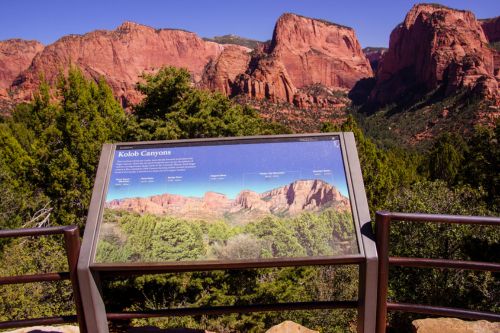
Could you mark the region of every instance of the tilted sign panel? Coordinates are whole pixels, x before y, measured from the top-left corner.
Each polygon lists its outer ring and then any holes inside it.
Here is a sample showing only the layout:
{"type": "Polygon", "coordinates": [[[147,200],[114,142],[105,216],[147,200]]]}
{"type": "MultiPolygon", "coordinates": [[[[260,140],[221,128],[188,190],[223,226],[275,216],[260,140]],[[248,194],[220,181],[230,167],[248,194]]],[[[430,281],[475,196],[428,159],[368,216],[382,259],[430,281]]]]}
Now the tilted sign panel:
{"type": "Polygon", "coordinates": [[[201,144],[181,145],[170,144],[158,145],[117,146],[113,158],[94,261],[98,263],[112,263],[202,261],[258,260],[276,258],[320,257],[359,254],[359,250],[353,218],[340,139],[338,136],[320,136],[309,138],[296,138],[276,141],[248,142],[205,142],[201,144]]]}

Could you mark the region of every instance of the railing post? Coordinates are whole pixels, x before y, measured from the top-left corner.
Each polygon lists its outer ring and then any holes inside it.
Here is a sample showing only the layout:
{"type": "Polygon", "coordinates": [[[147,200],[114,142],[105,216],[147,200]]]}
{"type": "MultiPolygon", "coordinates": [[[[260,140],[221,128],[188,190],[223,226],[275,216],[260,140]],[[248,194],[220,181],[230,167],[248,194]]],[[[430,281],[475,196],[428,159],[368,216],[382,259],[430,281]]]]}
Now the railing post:
{"type": "Polygon", "coordinates": [[[375,224],[376,232],[376,242],[379,266],[378,273],[379,274],[378,281],[377,312],[376,333],[386,333],[387,311],[388,276],[389,272],[389,231],[391,219],[391,213],[385,211],[381,211],[376,213],[376,226],[375,224]]]}
{"type": "Polygon", "coordinates": [[[79,256],[81,243],[80,242],[79,228],[76,226],[69,226],[64,229],[64,235],[66,252],[68,260],[70,279],[72,285],[73,291],[73,295],[75,303],[78,323],[81,333],[87,333],[84,316],[83,308],[80,291],[77,272],[77,267],[79,256]]]}

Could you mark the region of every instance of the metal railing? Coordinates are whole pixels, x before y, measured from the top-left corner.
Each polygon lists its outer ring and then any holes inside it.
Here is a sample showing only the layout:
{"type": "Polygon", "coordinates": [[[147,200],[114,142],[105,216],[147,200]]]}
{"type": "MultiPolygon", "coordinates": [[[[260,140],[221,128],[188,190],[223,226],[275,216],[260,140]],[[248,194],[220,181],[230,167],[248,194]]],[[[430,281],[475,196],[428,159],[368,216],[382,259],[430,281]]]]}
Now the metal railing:
{"type": "MultiPolygon", "coordinates": [[[[500,272],[500,263],[495,263],[440,259],[396,257],[389,257],[389,238],[390,224],[395,221],[426,222],[500,226],[500,218],[425,214],[413,214],[390,212],[376,212],[376,240],[379,266],[378,279],[377,314],[376,333],[382,333],[386,332],[387,316],[387,311],[396,311],[474,319],[483,319],[493,321],[500,321],[500,314],[495,313],[428,305],[387,302],[389,266],[465,269],[496,272],[500,272]]],[[[70,272],[48,273],[16,276],[0,277],[0,285],[52,281],[70,280],[72,285],[77,315],[28,319],[14,321],[0,322],[0,329],[40,325],[60,324],[71,322],[78,322],[82,333],[86,331],[82,302],[76,271],[80,248],[79,232],[77,226],[63,226],[57,227],[11,230],[0,230],[0,238],[55,235],[64,234],[65,246],[70,272]]],[[[154,311],[111,313],[106,314],[109,320],[119,320],[137,318],[179,315],[212,314],[221,314],[235,312],[273,311],[288,309],[298,310],[313,309],[355,308],[359,305],[357,301],[329,301],[327,302],[306,302],[275,304],[263,304],[247,306],[221,307],[189,309],[173,309],[154,311]]],[[[146,269],[143,273],[150,273],[146,269]]],[[[114,276],[113,272],[107,272],[114,276]]]]}
{"type": "Polygon", "coordinates": [[[0,322],[0,329],[9,328],[14,328],[38,325],[47,325],[67,323],[78,323],[81,333],[85,332],[85,323],[79,288],[77,273],[77,266],[80,249],[80,239],[78,226],[59,226],[57,227],[36,228],[28,229],[6,230],[0,230],[0,238],[14,238],[32,236],[43,236],[63,234],[64,238],[66,254],[69,268],[69,272],[60,272],[0,277],[0,285],[19,284],[38,282],[49,282],[67,280],[71,281],[76,309],[76,315],[38,318],[0,322]]]}
{"type": "Polygon", "coordinates": [[[500,218],[490,217],[463,216],[447,215],[398,213],[382,211],[376,213],[376,240],[379,264],[378,279],[377,316],[376,333],[385,333],[387,322],[387,311],[398,311],[434,315],[464,318],[477,320],[481,319],[493,321],[500,321],[500,314],[496,313],[475,311],[471,310],[437,306],[387,302],[389,270],[390,265],[395,266],[437,268],[466,269],[483,271],[500,272],[500,263],[495,263],[441,259],[397,257],[389,257],[389,238],[390,224],[395,221],[428,222],[455,224],[484,225],[488,225],[500,227],[500,218]]]}

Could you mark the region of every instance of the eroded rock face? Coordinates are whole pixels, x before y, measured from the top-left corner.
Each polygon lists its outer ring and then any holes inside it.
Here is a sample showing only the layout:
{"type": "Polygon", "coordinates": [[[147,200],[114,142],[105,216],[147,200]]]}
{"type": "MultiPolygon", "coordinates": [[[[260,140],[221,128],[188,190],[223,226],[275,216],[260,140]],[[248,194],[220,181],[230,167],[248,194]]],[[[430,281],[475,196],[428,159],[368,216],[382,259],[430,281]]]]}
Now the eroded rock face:
{"type": "Polygon", "coordinates": [[[109,83],[115,95],[125,107],[135,104],[143,98],[134,88],[143,72],[154,72],[163,66],[183,67],[189,69],[194,84],[198,87],[220,92],[229,96],[240,94],[257,99],[267,99],[273,102],[288,102],[304,108],[320,105],[329,105],[333,103],[330,98],[313,98],[305,92],[310,85],[321,85],[328,89],[347,89],[352,87],[358,79],[373,75],[369,63],[362,51],[353,29],[324,21],[286,13],[278,19],[271,42],[257,44],[254,50],[239,45],[221,44],[201,39],[195,34],[187,31],[168,29],[156,29],[127,21],[113,31],[100,30],[81,35],[69,35],[44,48],[36,45],[32,46],[33,51],[27,52],[18,47],[19,54],[25,57],[13,70],[3,70],[0,57],[0,98],[6,99],[7,91],[1,92],[2,86],[11,88],[16,101],[30,99],[38,86],[41,73],[51,84],[55,81],[61,69],[66,70],[72,65],[79,67],[87,77],[97,80],[102,76],[109,83]],[[302,95],[294,96],[300,90],[302,95]]]}
{"type": "Polygon", "coordinates": [[[251,49],[242,46],[234,45],[227,45],[216,59],[210,61],[207,65],[203,74],[202,83],[202,87],[205,87],[213,91],[219,91],[228,96],[233,93],[233,87],[235,84],[237,76],[246,71],[248,67],[251,57],[250,55],[251,49]]]}
{"type": "Polygon", "coordinates": [[[279,19],[276,24],[271,45],[271,54],[280,60],[288,72],[293,83],[298,89],[316,83],[321,83],[329,87],[351,88],[360,78],[372,75],[371,67],[363,52],[353,29],[321,20],[313,19],[292,14],[284,14],[279,19]]]}
{"type": "Polygon", "coordinates": [[[379,104],[386,104],[396,101],[406,94],[416,92],[428,92],[439,87],[443,87],[446,93],[450,94],[460,88],[478,89],[486,95],[493,96],[498,94],[498,85],[494,76],[493,65],[493,52],[488,46],[488,42],[479,23],[471,12],[452,9],[438,5],[424,4],[414,6],[407,15],[403,23],[396,27],[391,33],[389,49],[380,62],[376,77],[376,85],[370,96],[370,101],[379,104]]]}
{"type": "Polygon", "coordinates": [[[490,43],[492,43],[500,41],[500,16],[498,16],[493,18],[480,20],[480,23],[485,34],[490,43]]]}
{"type": "Polygon", "coordinates": [[[414,320],[412,324],[415,333],[441,333],[445,332],[450,333],[495,333],[500,331],[500,323],[494,323],[483,320],[479,321],[466,321],[454,318],[429,318],[425,319],[414,320]]]}
{"type": "Polygon", "coordinates": [[[317,211],[329,205],[333,204],[340,210],[344,210],[350,208],[348,198],[342,196],[336,188],[320,180],[301,180],[280,188],[261,194],[261,198],[267,203],[270,211],[275,214],[279,214],[285,212],[290,215],[294,215],[304,211],[317,211]]]}
{"type": "Polygon", "coordinates": [[[272,42],[257,49],[246,73],[239,76],[235,90],[235,94],[242,93],[254,98],[266,98],[276,102],[287,102],[301,108],[309,108],[314,105],[320,105],[326,107],[336,102],[328,98],[307,93],[308,88],[315,85],[320,85],[326,89],[350,89],[360,78],[373,76],[369,62],[362,51],[353,29],[328,22],[292,14],[284,14],[279,19],[275,27],[272,42]]]}
{"type": "Polygon", "coordinates": [[[284,65],[275,57],[262,54],[252,60],[255,64],[246,74],[242,74],[238,76],[236,85],[233,88],[233,95],[243,94],[256,99],[267,99],[273,102],[285,102],[292,103],[297,90],[292,81],[284,65]]]}
{"type": "Polygon", "coordinates": [[[40,43],[36,41],[30,41],[18,39],[9,39],[11,40],[0,41],[0,97],[4,97],[6,93],[5,89],[9,88],[16,78],[25,70],[29,67],[35,55],[43,50],[44,46],[40,43]],[[3,91],[4,96],[2,96],[2,89],[3,91]]]}
{"type": "Polygon", "coordinates": [[[219,56],[224,49],[223,45],[203,40],[193,33],[179,30],[163,29],[156,29],[130,22],[125,22],[114,31],[96,31],[83,35],[71,35],[64,37],[47,47],[35,57],[32,64],[19,81],[13,86],[21,92],[32,91],[39,84],[39,74],[43,72],[48,82],[53,82],[57,76],[61,68],[65,69],[72,65],[79,66],[86,76],[96,79],[103,76],[113,89],[115,96],[122,100],[124,105],[138,102],[141,97],[134,88],[141,74],[145,71],[154,71],[165,65],[188,68],[195,82],[201,81],[202,75],[206,64],[219,56]]]}
{"type": "MultiPolygon", "coordinates": [[[[500,42],[500,16],[496,16],[498,17],[482,20],[480,22],[484,32],[489,42],[491,47],[493,47],[493,44],[499,44],[500,42]]],[[[494,56],[494,69],[496,78],[500,81],[500,50],[499,45],[497,45],[493,48],[494,56]]]]}

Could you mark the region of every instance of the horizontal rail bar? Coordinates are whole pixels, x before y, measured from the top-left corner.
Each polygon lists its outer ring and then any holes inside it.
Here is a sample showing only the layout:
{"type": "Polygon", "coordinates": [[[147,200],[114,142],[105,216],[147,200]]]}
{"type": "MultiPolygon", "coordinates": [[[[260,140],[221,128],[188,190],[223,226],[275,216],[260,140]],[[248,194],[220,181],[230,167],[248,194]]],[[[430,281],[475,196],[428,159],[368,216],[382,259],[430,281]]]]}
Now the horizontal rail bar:
{"type": "Polygon", "coordinates": [[[33,326],[40,325],[51,325],[69,323],[77,323],[77,315],[68,315],[70,316],[49,317],[43,318],[39,318],[20,320],[0,322],[0,329],[11,328],[16,328],[33,326]]]}
{"type": "Polygon", "coordinates": [[[423,305],[419,304],[397,303],[387,303],[387,309],[392,311],[396,311],[416,313],[440,316],[455,317],[468,319],[481,320],[496,321],[500,321],[500,314],[498,313],[476,311],[464,309],[446,307],[423,305]]]}
{"type": "Polygon", "coordinates": [[[303,302],[289,303],[267,304],[244,305],[236,306],[222,306],[212,307],[190,308],[170,309],[143,311],[115,313],[107,313],[107,318],[110,320],[125,320],[137,318],[150,318],[155,317],[178,316],[203,315],[216,315],[232,313],[265,312],[273,311],[292,310],[323,309],[356,308],[358,305],[358,301],[323,301],[319,302],[303,302]]]}
{"type": "Polygon", "coordinates": [[[0,230],[0,238],[20,237],[29,236],[38,236],[47,235],[62,234],[66,231],[70,231],[74,229],[79,229],[75,226],[56,226],[54,227],[34,228],[14,229],[0,230]]]}
{"type": "Polygon", "coordinates": [[[491,225],[495,225],[500,226],[500,218],[496,217],[470,216],[450,215],[440,214],[422,214],[412,213],[390,212],[383,212],[388,215],[392,221],[403,221],[426,222],[453,223],[456,224],[468,224],[491,225]]]}
{"type": "Polygon", "coordinates": [[[38,282],[58,281],[65,280],[69,280],[70,276],[69,272],[59,272],[57,273],[48,273],[40,274],[26,275],[14,276],[0,277],[0,285],[14,284],[18,284],[38,282]]]}
{"type": "Polygon", "coordinates": [[[307,258],[287,258],[285,262],[281,259],[270,259],[255,261],[242,260],[227,262],[218,262],[214,261],[206,262],[185,262],[163,263],[149,263],[143,264],[129,263],[103,264],[95,263],[90,266],[92,271],[97,271],[106,276],[141,275],[174,272],[208,271],[213,270],[244,269],[285,267],[296,266],[329,265],[334,265],[339,264],[343,265],[352,264],[352,265],[364,263],[365,259],[362,255],[348,255],[348,256],[313,259],[307,258]]]}
{"type": "Polygon", "coordinates": [[[483,271],[500,272],[500,264],[496,263],[485,262],[469,261],[456,260],[440,259],[420,258],[398,257],[389,257],[389,264],[391,265],[409,267],[428,267],[446,269],[444,268],[462,269],[466,269],[483,271]]]}

